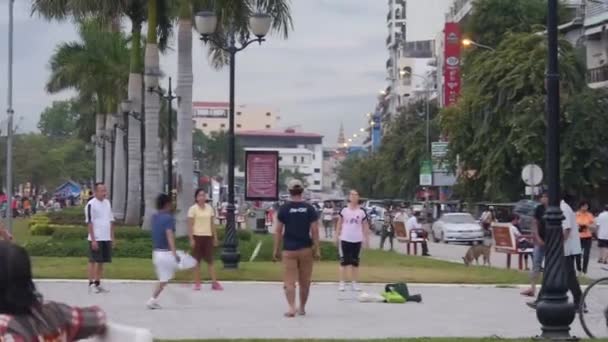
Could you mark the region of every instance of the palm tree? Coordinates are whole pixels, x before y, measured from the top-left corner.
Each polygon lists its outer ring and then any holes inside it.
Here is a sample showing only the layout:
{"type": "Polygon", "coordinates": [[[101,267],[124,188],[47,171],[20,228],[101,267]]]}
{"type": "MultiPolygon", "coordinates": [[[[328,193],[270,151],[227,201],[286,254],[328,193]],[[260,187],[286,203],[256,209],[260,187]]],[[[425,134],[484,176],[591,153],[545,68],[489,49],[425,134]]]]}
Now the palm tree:
{"type": "MultiPolygon", "coordinates": [[[[109,129],[113,128],[111,115],[106,114],[114,112],[121,97],[126,90],[129,50],[127,46],[127,39],[120,33],[113,33],[100,30],[99,23],[88,20],[80,22],[79,27],[80,42],[61,43],[51,58],[50,64],[51,74],[46,86],[48,92],[55,93],[68,89],[74,89],[78,91],[80,99],[87,99],[96,103],[96,131],[98,136],[102,136],[109,129]]],[[[101,165],[99,152],[96,161],[101,165]]],[[[111,164],[109,157],[105,164],[111,164]]],[[[105,155],[110,155],[109,149],[105,155]]]]}

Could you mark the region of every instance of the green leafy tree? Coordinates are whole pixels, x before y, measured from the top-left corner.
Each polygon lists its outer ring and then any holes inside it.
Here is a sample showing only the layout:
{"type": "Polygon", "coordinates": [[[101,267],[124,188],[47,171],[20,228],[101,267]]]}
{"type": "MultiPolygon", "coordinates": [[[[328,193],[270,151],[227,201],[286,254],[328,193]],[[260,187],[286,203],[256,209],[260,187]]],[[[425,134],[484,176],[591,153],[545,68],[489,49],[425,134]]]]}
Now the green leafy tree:
{"type": "Polygon", "coordinates": [[[55,138],[62,138],[71,137],[77,135],[78,127],[78,123],[80,120],[80,116],[70,101],[55,101],[51,106],[46,108],[41,114],[38,127],[42,134],[48,137],[55,138]]]}
{"type": "Polygon", "coordinates": [[[282,169],[279,174],[279,191],[284,192],[288,191],[287,186],[290,180],[295,179],[300,180],[305,188],[309,185],[307,181],[307,176],[299,171],[299,169],[292,170],[286,169],[282,169]]]}

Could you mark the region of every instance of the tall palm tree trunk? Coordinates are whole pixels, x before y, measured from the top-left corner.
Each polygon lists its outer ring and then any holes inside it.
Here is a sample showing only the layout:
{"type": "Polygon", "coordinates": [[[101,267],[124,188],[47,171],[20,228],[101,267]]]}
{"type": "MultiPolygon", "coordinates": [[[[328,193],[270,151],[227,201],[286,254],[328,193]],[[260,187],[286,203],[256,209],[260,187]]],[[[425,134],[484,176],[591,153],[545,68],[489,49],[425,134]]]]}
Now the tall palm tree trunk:
{"type": "MultiPolygon", "coordinates": [[[[128,164],[127,199],[125,217],[124,221],[126,225],[139,225],[142,213],[141,212],[141,166],[142,162],[141,153],[141,146],[142,142],[141,129],[142,121],[137,120],[132,116],[128,116],[128,164]]],[[[128,86],[128,98],[131,102],[132,110],[136,112],[141,112],[142,102],[142,92],[143,82],[141,54],[141,22],[132,22],[132,29],[131,69],[128,86]]]]}
{"type": "Polygon", "coordinates": [[[192,123],[193,117],[192,95],[193,91],[192,50],[192,9],[190,0],[182,0],[180,6],[180,18],[178,24],[178,73],[177,94],[179,97],[177,119],[177,142],[176,146],[177,166],[177,223],[176,228],[178,236],[182,236],[187,234],[187,211],[193,200],[194,193],[193,176],[194,172],[193,167],[192,137],[193,131],[192,123]]]}
{"type": "Polygon", "coordinates": [[[125,128],[124,119],[121,115],[116,118],[115,122],[118,126],[115,130],[114,165],[114,174],[112,188],[112,205],[114,217],[118,220],[123,221],[125,213],[126,195],[125,186],[126,188],[126,162],[127,164],[125,149],[126,151],[125,138],[125,133],[121,128],[125,128]]]}
{"type": "MultiPolygon", "coordinates": [[[[145,209],[143,225],[143,229],[150,229],[151,218],[155,210],[155,199],[162,189],[162,183],[159,138],[159,123],[160,101],[159,95],[153,92],[146,92],[144,104],[145,108],[145,150],[144,161],[145,169],[144,173],[145,203],[145,209]]],[[[160,73],[159,62],[159,55],[156,30],[158,17],[158,8],[157,0],[148,0],[148,26],[147,41],[145,53],[144,78],[146,89],[155,88],[158,86],[158,78],[160,73]]]]}
{"type": "Polygon", "coordinates": [[[113,188],[112,183],[112,161],[114,153],[113,149],[113,145],[110,140],[110,136],[113,129],[113,124],[114,122],[112,114],[105,114],[105,125],[103,134],[107,137],[104,140],[104,177],[103,181],[106,186],[108,192],[107,197],[108,199],[112,200],[112,192],[113,188]]]}
{"type": "Polygon", "coordinates": [[[102,144],[100,138],[103,134],[105,123],[105,119],[104,114],[100,113],[96,113],[95,142],[95,182],[104,182],[104,168],[103,170],[104,162],[104,149],[102,144]]]}

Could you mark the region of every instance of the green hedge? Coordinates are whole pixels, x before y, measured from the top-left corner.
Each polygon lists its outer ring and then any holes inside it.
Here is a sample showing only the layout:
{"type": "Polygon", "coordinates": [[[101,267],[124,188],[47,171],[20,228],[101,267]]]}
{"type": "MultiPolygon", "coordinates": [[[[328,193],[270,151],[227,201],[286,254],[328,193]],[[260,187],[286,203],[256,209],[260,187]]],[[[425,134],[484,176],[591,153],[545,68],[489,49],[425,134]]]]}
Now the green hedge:
{"type": "Polygon", "coordinates": [[[84,211],[84,207],[76,207],[66,208],[60,211],[56,212],[52,212],[46,213],[47,218],[48,217],[51,224],[70,225],[80,225],[84,224],[85,220],[84,211]]]}
{"type": "MultiPolygon", "coordinates": [[[[30,243],[25,246],[31,256],[68,257],[87,257],[89,253],[88,245],[84,238],[79,240],[71,239],[60,240],[54,237],[46,242],[40,242],[30,243]]],[[[143,238],[130,240],[118,238],[118,242],[114,249],[113,256],[119,258],[125,257],[134,258],[150,258],[152,251],[152,243],[150,238],[143,239],[143,238]]],[[[239,240],[239,249],[242,261],[248,261],[259,241],[262,241],[262,246],[258,255],[255,261],[271,261],[272,257],[273,241],[271,236],[252,236],[249,240],[239,240]]],[[[321,246],[321,250],[322,260],[337,260],[338,254],[337,248],[332,244],[324,241],[321,246]]],[[[190,250],[189,245],[188,238],[177,238],[177,248],[183,250],[190,250]]],[[[215,254],[216,259],[219,259],[221,248],[217,248],[215,254]]]]}

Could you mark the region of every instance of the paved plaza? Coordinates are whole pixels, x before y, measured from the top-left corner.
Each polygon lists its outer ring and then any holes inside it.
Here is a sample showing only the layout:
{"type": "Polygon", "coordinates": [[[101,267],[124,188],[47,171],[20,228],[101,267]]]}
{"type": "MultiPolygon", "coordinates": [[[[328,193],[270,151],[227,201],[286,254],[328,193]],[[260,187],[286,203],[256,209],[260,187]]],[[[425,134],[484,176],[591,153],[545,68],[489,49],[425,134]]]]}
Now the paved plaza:
{"type": "MultiPolygon", "coordinates": [[[[207,285],[202,292],[195,292],[183,284],[172,284],[161,298],[162,310],[148,311],[143,304],[149,297],[153,286],[152,282],[113,282],[105,284],[111,292],[107,294],[88,294],[86,281],[42,281],[37,284],[46,299],[65,302],[75,305],[99,305],[106,311],[111,321],[150,329],[156,338],[173,339],[202,338],[338,338],[343,339],[405,337],[486,337],[490,336],[509,337],[529,337],[539,333],[539,328],[534,311],[525,306],[525,299],[519,295],[519,288],[499,288],[491,286],[463,286],[413,285],[410,292],[423,294],[423,303],[390,304],[378,303],[359,303],[354,292],[338,292],[335,284],[317,284],[313,286],[308,312],[308,316],[289,319],[282,316],[285,308],[281,283],[226,283],[224,292],[211,292],[207,285]]],[[[382,291],[382,285],[365,285],[364,291],[375,293],[382,291]]],[[[577,320],[573,326],[575,335],[584,336],[577,320]]]]}

